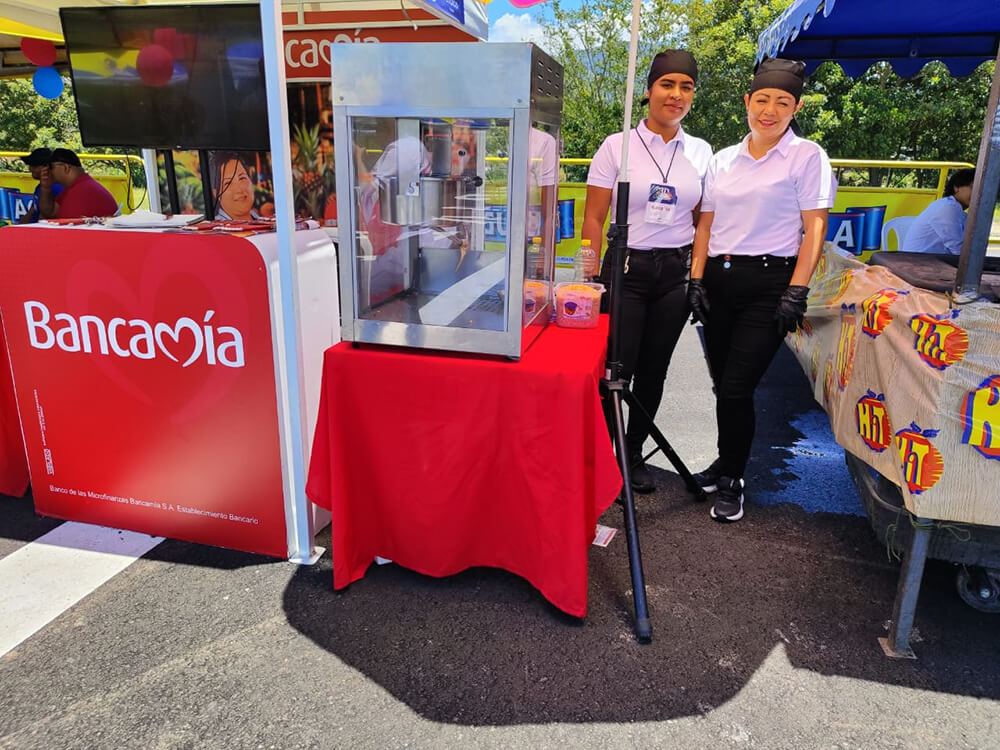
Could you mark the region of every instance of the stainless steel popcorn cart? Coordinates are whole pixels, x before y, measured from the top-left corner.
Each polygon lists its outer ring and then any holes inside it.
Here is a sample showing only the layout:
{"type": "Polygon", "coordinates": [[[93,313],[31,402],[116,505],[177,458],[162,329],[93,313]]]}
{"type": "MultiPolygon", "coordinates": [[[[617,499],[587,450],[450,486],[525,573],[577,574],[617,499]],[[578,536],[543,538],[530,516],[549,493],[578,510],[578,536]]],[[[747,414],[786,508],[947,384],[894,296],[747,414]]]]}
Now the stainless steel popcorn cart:
{"type": "Polygon", "coordinates": [[[346,340],[519,357],[550,319],[553,302],[554,247],[557,240],[556,200],[562,96],[562,67],[533,44],[332,44],[333,108],[338,203],[339,259],[342,308],[342,336],[346,340]]]}

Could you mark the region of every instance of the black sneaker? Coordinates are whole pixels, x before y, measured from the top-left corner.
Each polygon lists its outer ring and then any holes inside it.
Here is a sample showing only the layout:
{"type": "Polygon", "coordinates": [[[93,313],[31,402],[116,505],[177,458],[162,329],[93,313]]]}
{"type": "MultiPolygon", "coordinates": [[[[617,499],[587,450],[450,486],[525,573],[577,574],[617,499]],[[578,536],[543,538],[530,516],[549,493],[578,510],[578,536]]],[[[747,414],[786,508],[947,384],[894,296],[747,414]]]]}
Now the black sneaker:
{"type": "Polygon", "coordinates": [[[717,491],[719,479],[722,475],[721,466],[721,459],[717,458],[708,468],[701,472],[694,473],[693,477],[695,481],[704,491],[709,493],[717,491]]]}
{"type": "Polygon", "coordinates": [[[734,522],[740,520],[743,516],[743,504],[744,500],[743,491],[743,480],[739,478],[734,479],[729,477],[721,476],[718,482],[718,489],[714,504],[710,510],[711,517],[722,522],[734,522]]]}
{"type": "Polygon", "coordinates": [[[642,494],[646,494],[653,493],[656,488],[648,468],[645,463],[631,467],[630,476],[632,491],[642,494]]]}

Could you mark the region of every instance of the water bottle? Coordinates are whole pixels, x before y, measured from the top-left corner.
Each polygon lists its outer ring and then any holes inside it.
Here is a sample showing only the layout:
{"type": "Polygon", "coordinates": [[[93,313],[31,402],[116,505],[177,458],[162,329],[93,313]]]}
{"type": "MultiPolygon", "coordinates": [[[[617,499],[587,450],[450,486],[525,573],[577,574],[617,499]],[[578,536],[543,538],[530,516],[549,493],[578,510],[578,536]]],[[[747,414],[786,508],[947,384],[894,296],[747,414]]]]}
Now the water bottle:
{"type": "Polygon", "coordinates": [[[574,272],[574,281],[585,282],[590,282],[593,277],[597,275],[597,255],[595,251],[592,247],[590,239],[583,239],[579,248],[575,254],[573,262],[574,272]]]}
{"type": "Polygon", "coordinates": [[[526,278],[540,280],[545,278],[544,254],[542,244],[542,238],[535,236],[532,240],[528,247],[526,270],[526,278]]]}

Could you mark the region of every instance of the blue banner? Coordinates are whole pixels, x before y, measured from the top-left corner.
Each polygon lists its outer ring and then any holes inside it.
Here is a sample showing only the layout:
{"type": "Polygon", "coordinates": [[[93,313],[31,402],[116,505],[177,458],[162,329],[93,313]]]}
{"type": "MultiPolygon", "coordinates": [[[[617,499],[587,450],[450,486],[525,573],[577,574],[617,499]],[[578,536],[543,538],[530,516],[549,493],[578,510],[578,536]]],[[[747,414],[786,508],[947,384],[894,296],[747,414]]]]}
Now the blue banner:
{"type": "Polygon", "coordinates": [[[424,0],[425,4],[435,8],[452,18],[456,19],[461,24],[465,24],[464,0],[424,0]]]}

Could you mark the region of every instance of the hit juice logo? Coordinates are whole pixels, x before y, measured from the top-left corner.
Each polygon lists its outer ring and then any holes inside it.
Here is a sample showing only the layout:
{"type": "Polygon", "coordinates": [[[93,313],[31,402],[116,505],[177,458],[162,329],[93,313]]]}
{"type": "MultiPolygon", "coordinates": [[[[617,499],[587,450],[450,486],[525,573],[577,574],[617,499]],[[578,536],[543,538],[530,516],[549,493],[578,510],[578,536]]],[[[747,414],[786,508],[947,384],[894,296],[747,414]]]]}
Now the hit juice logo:
{"type": "Polygon", "coordinates": [[[900,295],[904,295],[910,292],[887,288],[880,290],[863,301],[862,306],[863,311],[862,326],[862,331],[872,338],[877,338],[886,328],[893,319],[889,311],[890,307],[900,295]]]}
{"type": "Polygon", "coordinates": [[[911,423],[909,427],[903,429],[896,433],[896,441],[904,479],[911,494],[919,494],[933,487],[942,475],[944,467],[941,455],[930,439],[938,435],[939,430],[933,429],[922,430],[916,423],[911,423]]]}
{"type": "Polygon", "coordinates": [[[961,415],[964,426],[962,442],[973,447],[986,458],[1000,460],[1000,375],[995,374],[986,378],[978,388],[968,393],[963,403],[961,415]]]}
{"type": "Polygon", "coordinates": [[[890,445],[892,433],[885,404],[884,394],[875,394],[870,388],[863,397],[856,403],[855,418],[856,427],[859,435],[867,446],[876,452],[882,452],[890,445]]]}
{"type": "Polygon", "coordinates": [[[933,368],[939,370],[944,370],[949,366],[961,361],[968,349],[968,333],[952,322],[959,314],[959,310],[953,310],[937,316],[926,313],[916,314],[909,320],[910,328],[915,332],[914,348],[921,360],[933,368]]]}

